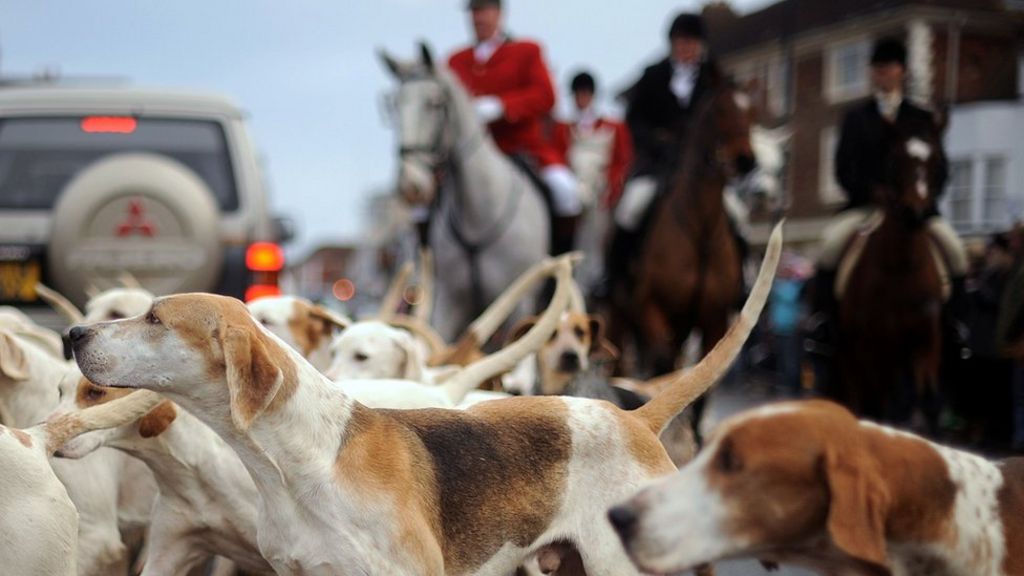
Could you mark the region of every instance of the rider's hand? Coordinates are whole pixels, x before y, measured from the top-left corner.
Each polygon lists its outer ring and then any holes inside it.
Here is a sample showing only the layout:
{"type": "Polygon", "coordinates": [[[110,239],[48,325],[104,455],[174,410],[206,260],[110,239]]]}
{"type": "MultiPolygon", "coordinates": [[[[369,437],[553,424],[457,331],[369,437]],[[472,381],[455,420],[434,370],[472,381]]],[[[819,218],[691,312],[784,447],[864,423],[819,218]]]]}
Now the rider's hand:
{"type": "Polygon", "coordinates": [[[474,99],[473,102],[477,117],[484,123],[490,123],[500,119],[504,116],[504,106],[500,98],[495,96],[482,96],[474,99]]]}

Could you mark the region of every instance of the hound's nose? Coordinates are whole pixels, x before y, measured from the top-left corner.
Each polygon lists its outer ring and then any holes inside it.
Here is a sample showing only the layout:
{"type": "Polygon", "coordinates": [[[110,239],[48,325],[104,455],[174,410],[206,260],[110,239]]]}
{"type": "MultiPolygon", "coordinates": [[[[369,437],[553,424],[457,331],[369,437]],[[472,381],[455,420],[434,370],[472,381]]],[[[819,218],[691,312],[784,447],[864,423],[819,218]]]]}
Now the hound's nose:
{"type": "Polygon", "coordinates": [[[637,521],[637,516],[631,507],[625,506],[618,506],[611,509],[608,513],[609,520],[622,539],[629,539],[635,532],[637,521]]]}
{"type": "Polygon", "coordinates": [[[560,356],[559,363],[559,368],[560,372],[573,373],[578,371],[582,368],[579,356],[574,352],[565,352],[560,356]]]}
{"type": "Polygon", "coordinates": [[[77,345],[87,340],[92,334],[92,329],[81,326],[74,326],[69,330],[68,337],[72,345],[72,346],[77,345]]]}

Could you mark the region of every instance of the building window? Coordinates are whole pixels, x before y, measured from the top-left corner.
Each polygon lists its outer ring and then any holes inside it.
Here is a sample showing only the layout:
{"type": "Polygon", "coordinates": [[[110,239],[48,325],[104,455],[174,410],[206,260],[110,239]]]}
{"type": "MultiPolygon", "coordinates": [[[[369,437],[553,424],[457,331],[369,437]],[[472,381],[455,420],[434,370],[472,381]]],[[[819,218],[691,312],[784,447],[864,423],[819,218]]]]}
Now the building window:
{"type": "Polygon", "coordinates": [[[944,209],[952,225],[960,233],[981,233],[1004,229],[1012,224],[1012,218],[1008,186],[1009,164],[1005,155],[989,155],[980,157],[959,159],[951,162],[948,192],[944,201],[944,209]]]}
{"type": "Polygon", "coordinates": [[[831,126],[822,130],[820,137],[819,164],[819,198],[823,205],[830,206],[843,203],[845,198],[838,183],[835,178],[835,154],[838,138],[838,132],[835,126],[831,126]]]}
{"type": "Polygon", "coordinates": [[[996,228],[1010,225],[1007,216],[1008,209],[1007,200],[1007,163],[1005,157],[989,157],[984,160],[984,176],[982,192],[983,220],[983,226],[991,228],[996,228]]]}
{"type": "Polygon", "coordinates": [[[861,97],[867,94],[869,86],[868,77],[868,66],[870,46],[866,38],[856,41],[843,43],[834,45],[827,49],[826,54],[825,94],[830,101],[835,102],[843,101],[861,97]]]}
{"type": "Polygon", "coordinates": [[[739,85],[749,91],[754,100],[759,106],[763,103],[764,107],[762,111],[768,120],[781,117],[791,112],[792,92],[792,81],[789,60],[778,54],[770,57],[746,62],[736,67],[734,75],[739,85]]]}
{"type": "Polygon", "coordinates": [[[950,168],[949,187],[947,197],[947,214],[952,225],[958,230],[970,229],[973,225],[972,204],[973,162],[969,159],[950,161],[950,168]]]}

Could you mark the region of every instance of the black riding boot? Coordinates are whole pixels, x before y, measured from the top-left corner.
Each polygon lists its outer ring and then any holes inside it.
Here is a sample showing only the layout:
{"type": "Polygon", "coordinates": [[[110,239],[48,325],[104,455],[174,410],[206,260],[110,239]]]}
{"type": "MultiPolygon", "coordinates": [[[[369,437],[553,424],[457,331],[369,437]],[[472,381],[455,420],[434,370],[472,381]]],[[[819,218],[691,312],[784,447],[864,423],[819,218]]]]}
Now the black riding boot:
{"type": "Polygon", "coordinates": [[[575,247],[575,238],[580,216],[556,216],[552,218],[551,241],[551,255],[556,256],[572,251],[575,247]]]}
{"type": "Polygon", "coordinates": [[[612,236],[605,254],[604,274],[597,284],[594,289],[593,296],[597,301],[610,301],[613,292],[617,286],[621,286],[629,277],[629,267],[639,235],[637,232],[631,231],[615,226],[612,232],[612,236]]]}
{"type": "Polygon", "coordinates": [[[943,315],[945,332],[951,347],[961,359],[969,359],[972,354],[970,343],[970,331],[968,325],[968,318],[969,310],[964,277],[951,277],[950,296],[943,315]]]}
{"type": "Polygon", "coordinates": [[[837,304],[834,294],[836,274],[835,270],[829,270],[818,268],[814,279],[812,307],[804,328],[805,338],[805,350],[810,353],[826,357],[832,356],[836,345],[836,322],[837,304]]]}

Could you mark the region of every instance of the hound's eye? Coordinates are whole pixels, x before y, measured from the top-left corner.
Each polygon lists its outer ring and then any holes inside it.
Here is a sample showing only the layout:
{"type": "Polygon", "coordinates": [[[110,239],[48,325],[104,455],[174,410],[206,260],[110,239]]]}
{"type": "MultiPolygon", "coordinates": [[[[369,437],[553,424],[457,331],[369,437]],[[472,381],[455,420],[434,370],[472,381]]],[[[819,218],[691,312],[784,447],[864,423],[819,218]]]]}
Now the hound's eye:
{"type": "Polygon", "coordinates": [[[354,355],[354,359],[358,362],[363,362],[367,361],[370,357],[366,354],[361,352],[359,352],[354,355]]]}
{"type": "Polygon", "coordinates": [[[582,340],[585,336],[586,334],[583,328],[582,328],[578,326],[574,328],[574,333],[576,338],[582,340]]]}
{"type": "Polygon", "coordinates": [[[106,392],[98,388],[92,387],[87,390],[86,395],[85,394],[87,400],[94,401],[98,400],[102,398],[106,395],[106,392]]]}
{"type": "Polygon", "coordinates": [[[160,319],[153,313],[155,312],[149,311],[145,317],[146,323],[156,325],[161,323],[160,319]]]}
{"type": "Polygon", "coordinates": [[[733,474],[741,471],[743,466],[742,461],[736,453],[731,443],[723,443],[716,457],[715,462],[718,469],[722,472],[728,474],[733,474]]]}

